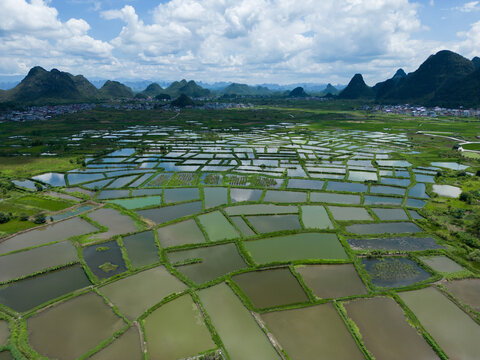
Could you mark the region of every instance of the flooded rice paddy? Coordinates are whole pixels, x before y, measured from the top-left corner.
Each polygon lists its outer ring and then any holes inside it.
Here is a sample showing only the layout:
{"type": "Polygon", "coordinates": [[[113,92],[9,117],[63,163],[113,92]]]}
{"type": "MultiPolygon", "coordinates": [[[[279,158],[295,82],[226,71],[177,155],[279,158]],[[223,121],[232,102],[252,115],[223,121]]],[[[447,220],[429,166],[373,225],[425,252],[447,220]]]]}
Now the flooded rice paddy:
{"type": "Polygon", "coordinates": [[[480,312],[480,284],[477,278],[439,282],[437,286],[458,300],[455,304],[430,283],[446,276],[461,277],[474,271],[452,260],[449,246],[428,232],[424,209],[430,205],[429,190],[442,196],[458,196],[460,189],[435,182],[438,169],[465,170],[464,164],[434,163],[421,168],[397,154],[409,154],[413,150],[405,133],[322,130],[303,135],[292,130],[293,124],[281,124],[274,127],[239,131],[228,129],[216,132],[214,137],[204,137],[204,133],[175,127],[136,127],[106,134],[119,143],[107,156],[86,159],[85,167],[64,173],[49,172],[30,179],[19,179],[14,183],[24,191],[35,190],[36,181],[48,187],[45,192],[59,199],[74,195],[71,209],[47,213],[49,224],[0,240],[0,358],[13,358],[8,349],[23,346],[29,351],[51,359],[180,359],[214,352],[232,360],[255,359],[289,359],[362,359],[366,350],[378,359],[438,358],[441,350],[453,359],[475,359],[479,353],[480,325],[471,318],[480,312]],[[3,347],[9,335],[7,317],[18,329],[27,328],[10,338],[8,347],[3,347]],[[427,330],[437,345],[431,346],[423,339],[427,330]],[[143,144],[138,150],[131,143],[143,144]],[[418,320],[422,327],[411,327],[418,320]],[[379,297],[387,291],[390,297],[379,297]]]}

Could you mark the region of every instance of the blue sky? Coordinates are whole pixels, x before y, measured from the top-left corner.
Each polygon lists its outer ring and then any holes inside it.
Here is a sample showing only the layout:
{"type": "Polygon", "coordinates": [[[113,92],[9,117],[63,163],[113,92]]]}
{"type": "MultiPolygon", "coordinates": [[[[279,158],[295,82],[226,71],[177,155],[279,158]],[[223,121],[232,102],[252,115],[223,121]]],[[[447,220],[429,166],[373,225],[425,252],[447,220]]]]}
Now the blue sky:
{"type": "Polygon", "coordinates": [[[324,82],[345,83],[357,72],[364,74],[367,83],[372,84],[391,76],[401,66],[408,72],[413,71],[431,54],[442,49],[450,49],[470,58],[480,54],[480,1],[448,0],[321,0],[179,0],[0,0],[0,75],[23,75],[34,65],[63,70],[93,78],[171,80],[184,78],[206,81],[235,81],[253,84],[264,83],[324,82]]]}

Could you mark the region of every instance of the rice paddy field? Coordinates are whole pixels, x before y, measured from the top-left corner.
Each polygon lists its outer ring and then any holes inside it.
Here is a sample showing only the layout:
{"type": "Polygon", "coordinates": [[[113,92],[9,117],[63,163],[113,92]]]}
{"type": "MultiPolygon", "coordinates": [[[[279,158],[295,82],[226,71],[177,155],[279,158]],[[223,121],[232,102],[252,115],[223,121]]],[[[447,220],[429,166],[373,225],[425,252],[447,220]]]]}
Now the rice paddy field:
{"type": "Polygon", "coordinates": [[[0,204],[0,209],[29,216],[23,228],[0,227],[0,359],[149,359],[153,360],[198,359],[266,360],[271,359],[480,359],[480,267],[475,257],[476,241],[462,242],[449,236],[456,231],[463,231],[460,219],[475,215],[475,206],[458,199],[462,191],[475,191],[478,164],[455,160],[433,161],[430,151],[406,133],[398,130],[321,129],[286,122],[243,129],[228,127],[206,134],[200,122],[196,128],[171,125],[134,125],[120,131],[85,131],[74,136],[110,136],[117,146],[66,170],[45,172],[15,179],[16,188],[0,204]],[[461,211],[457,223],[448,223],[438,209],[453,211],[461,211]],[[46,216],[46,224],[35,224],[32,219],[41,210],[46,216]]]}

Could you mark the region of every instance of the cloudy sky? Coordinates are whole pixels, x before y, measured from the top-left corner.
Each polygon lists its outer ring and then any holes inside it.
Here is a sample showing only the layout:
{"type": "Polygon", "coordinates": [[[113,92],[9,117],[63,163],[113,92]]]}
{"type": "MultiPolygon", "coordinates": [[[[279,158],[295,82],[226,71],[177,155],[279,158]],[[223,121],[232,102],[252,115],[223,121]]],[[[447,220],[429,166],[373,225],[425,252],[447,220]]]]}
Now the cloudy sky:
{"type": "Polygon", "coordinates": [[[49,70],[53,67],[92,78],[171,80],[183,78],[212,82],[219,81],[235,81],[253,84],[264,83],[325,82],[346,83],[354,73],[361,72],[369,85],[391,76],[401,66],[408,72],[414,71],[428,55],[442,49],[450,49],[470,58],[480,54],[480,1],[448,0],[169,0],[0,0],[0,75],[24,75],[32,66],[39,65],[49,70]]]}

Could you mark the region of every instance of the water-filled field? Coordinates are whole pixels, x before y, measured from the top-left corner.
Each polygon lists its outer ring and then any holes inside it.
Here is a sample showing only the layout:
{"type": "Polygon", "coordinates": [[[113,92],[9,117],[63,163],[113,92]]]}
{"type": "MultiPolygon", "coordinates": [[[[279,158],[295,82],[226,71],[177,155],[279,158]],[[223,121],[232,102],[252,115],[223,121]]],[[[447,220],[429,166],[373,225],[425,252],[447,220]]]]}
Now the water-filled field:
{"type": "Polygon", "coordinates": [[[45,195],[74,204],[47,212],[47,224],[0,239],[0,358],[11,358],[21,353],[27,358],[80,359],[179,359],[213,354],[216,359],[371,359],[442,358],[474,359],[479,357],[480,315],[478,271],[458,259],[452,246],[434,234],[424,211],[434,200],[441,204],[454,200],[460,191],[437,181],[437,172],[466,170],[460,163],[440,162],[420,166],[407,158],[414,151],[406,134],[355,130],[293,131],[293,123],[241,131],[229,128],[206,137],[203,132],[176,126],[135,127],[112,133],[118,146],[105,155],[87,158],[84,167],[64,173],[50,171],[30,179],[18,179],[15,183],[25,191],[33,191],[37,182],[47,187],[45,195]]]}

